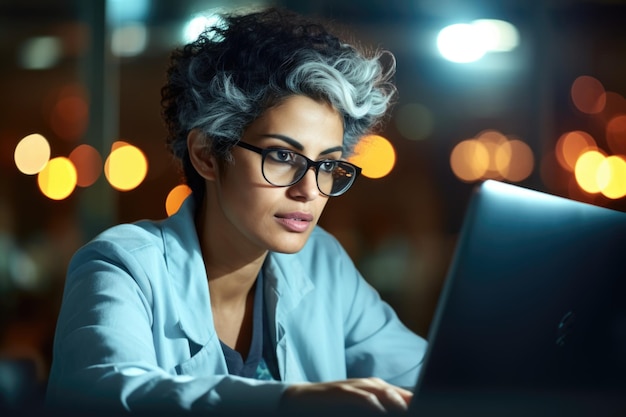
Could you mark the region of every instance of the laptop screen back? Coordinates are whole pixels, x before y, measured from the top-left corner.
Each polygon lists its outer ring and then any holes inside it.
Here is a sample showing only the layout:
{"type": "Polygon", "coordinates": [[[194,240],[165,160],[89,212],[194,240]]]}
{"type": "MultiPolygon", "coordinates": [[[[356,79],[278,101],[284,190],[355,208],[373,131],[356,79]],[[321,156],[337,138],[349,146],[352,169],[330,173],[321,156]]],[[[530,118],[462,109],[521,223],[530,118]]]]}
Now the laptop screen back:
{"type": "Polygon", "coordinates": [[[615,211],[491,180],[479,185],[472,197],[429,335],[430,345],[410,409],[412,415],[428,416],[553,415],[581,416],[626,415],[626,213],[615,211]]]}

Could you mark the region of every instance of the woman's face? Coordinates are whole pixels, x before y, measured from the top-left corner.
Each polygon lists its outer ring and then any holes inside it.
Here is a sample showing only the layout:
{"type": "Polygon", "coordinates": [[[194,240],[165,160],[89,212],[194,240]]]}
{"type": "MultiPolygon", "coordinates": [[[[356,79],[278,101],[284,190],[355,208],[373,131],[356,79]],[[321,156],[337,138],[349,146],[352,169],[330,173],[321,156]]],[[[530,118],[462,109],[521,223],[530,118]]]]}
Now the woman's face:
{"type": "MultiPolygon", "coordinates": [[[[274,187],[263,178],[261,167],[261,155],[250,150],[235,146],[232,152],[235,163],[227,165],[214,184],[219,213],[224,218],[221,224],[221,233],[241,249],[249,245],[256,249],[287,253],[294,253],[302,248],[318,221],[329,198],[319,193],[314,169],[310,169],[298,183],[287,187],[274,187]]],[[[318,102],[303,96],[291,96],[279,105],[268,110],[247,128],[241,140],[258,148],[279,147],[298,152],[313,160],[342,158],[343,122],[341,115],[326,102],[318,102]]]]}

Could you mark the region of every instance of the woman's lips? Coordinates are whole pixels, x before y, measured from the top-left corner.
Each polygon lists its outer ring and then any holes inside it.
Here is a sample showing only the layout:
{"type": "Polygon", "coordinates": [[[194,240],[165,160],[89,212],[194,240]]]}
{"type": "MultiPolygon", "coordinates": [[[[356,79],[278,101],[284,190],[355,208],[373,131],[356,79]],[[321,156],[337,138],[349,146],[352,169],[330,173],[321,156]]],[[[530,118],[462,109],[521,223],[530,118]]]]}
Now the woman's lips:
{"type": "Polygon", "coordinates": [[[313,216],[309,214],[305,213],[293,212],[295,213],[277,214],[275,217],[277,222],[284,226],[288,231],[300,233],[306,231],[309,227],[313,220],[313,216]]]}

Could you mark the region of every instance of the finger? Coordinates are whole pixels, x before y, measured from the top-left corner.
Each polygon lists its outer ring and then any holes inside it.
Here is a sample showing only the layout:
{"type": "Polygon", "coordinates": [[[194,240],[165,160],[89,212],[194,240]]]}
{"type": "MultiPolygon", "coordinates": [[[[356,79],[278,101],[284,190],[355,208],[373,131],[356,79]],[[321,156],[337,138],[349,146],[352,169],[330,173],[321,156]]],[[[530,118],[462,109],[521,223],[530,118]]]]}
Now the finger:
{"type": "Polygon", "coordinates": [[[361,387],[349,386],[344,387],[345,392],[349,392],[350,393],[349,397],[353,405],[365,407],[366,410],[374,412],[379,412],[383,413],[387,411],[386,407],[383,404],[376,393],[369,389],[362,389],[361,387]]]}
{"type": "Polygon", "coordinates": [[[408,409],[408,402],[396,389],[392,388],[384,389],[383,395],[382,402],[385,407],[387,411],[404,411],[408,409]]]}

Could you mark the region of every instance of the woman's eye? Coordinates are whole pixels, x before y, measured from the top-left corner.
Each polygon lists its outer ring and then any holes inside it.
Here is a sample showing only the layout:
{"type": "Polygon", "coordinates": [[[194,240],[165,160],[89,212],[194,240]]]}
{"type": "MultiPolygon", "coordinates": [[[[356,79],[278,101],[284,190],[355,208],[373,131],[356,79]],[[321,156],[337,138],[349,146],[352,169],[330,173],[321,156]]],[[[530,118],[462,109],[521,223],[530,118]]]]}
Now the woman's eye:
{"type": "Polygon", "coordinates": [[[327,172],[331,172],[335,170],[338,164],[338,161],[328,160],[325,161],[324,160],[320,167],[323,171],[327,172]]]}
{"type": "Polygon", "coordinates": [[[275,150],[269,154],[272,159],[277,162],[289,162],[293,161],[294,157],[294,153],[289,151],[283,150],[275,150]]]}

